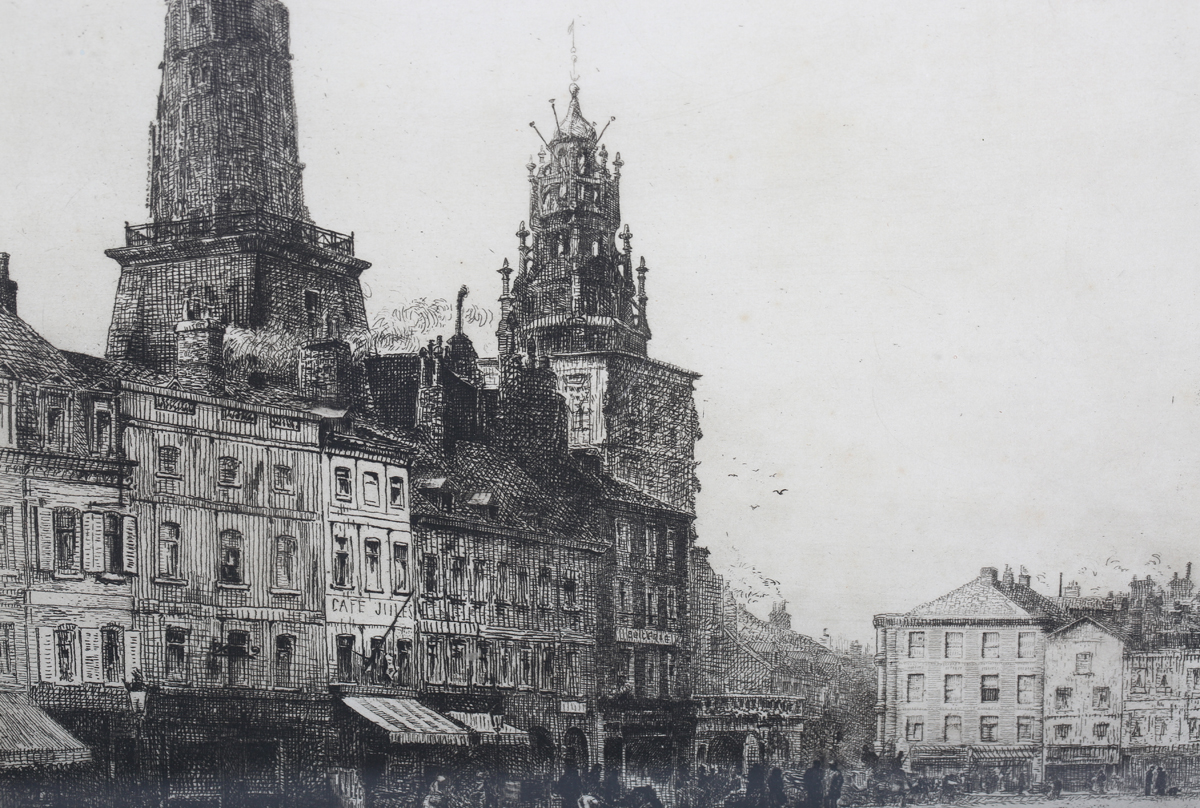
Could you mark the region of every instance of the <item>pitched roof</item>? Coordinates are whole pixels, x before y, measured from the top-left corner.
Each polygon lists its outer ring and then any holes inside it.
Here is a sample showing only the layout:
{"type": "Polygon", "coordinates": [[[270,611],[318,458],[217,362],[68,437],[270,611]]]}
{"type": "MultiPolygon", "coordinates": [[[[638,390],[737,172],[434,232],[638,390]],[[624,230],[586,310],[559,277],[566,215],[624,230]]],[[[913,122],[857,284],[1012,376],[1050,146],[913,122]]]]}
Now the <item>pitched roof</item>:
{"type": "Polygon", "coordinates": [[[942,618],[999,618],[1058,617],[1061,613],[1048,599],[1039,595],[1028,587],[1015,584],[1005,586],[987,576],[980,576],[947,594],[916,607],[906,614],[911,617],[942,618]]]}
{"type": "Polygon", "coordinates": [[[25,322],[15,315],[0,310],[0,374],[10,375],[18,380],[30,383],[57,382],[71,386],[81,386],[87,383],[86,376],[68,361],[62,352],[54,347],[25,322]]]}

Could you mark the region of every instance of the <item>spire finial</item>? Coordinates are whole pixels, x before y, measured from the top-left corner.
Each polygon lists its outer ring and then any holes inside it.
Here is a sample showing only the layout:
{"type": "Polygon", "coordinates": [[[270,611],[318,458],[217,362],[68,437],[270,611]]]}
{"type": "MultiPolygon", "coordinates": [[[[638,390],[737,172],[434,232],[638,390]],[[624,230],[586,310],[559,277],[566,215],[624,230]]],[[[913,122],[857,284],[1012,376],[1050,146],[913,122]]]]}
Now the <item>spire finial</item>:
{"type": "MultiPolygon", "coordinates": [[[[580,77],[577,72],[577,53],[575,39],[575,21],[574,18],[568,27],[568,32],[571,37],[571,64],[570,77],[572,82],[577,82],[580,77]]],[[[578,93],[578,86],[572,83],[571,90],[573,96],[578,93]]]]}

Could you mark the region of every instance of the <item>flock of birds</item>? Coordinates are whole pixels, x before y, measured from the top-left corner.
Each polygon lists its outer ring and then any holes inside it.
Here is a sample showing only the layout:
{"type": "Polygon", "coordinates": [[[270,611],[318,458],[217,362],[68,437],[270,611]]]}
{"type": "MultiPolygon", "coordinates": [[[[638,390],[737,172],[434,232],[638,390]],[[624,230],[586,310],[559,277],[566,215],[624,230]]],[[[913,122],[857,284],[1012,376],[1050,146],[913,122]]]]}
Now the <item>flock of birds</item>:
{"type": "MultiPolygon", "coordinates": [[[[781,497],[790,490],[786,488],[781,488],[779,489],[772,489],[771,492],[781,497]]],[[[752,511],[757,509],[762,506],[759,504],[752,504],[748,506],[752,511]]],[[[740,476],[738,473],[730,473],[726,476],[736,478],[740,476]]],[[[752,474],[761,472],[761,469],[751,469],[752,474]]],[[[770,477],[775,478],[779,476],[779,472],[769,475],[770,477]]],[[[748,463],[744,462],[743,461],[742,466],[748,466],[748,463]]],[[[738,460],[735,456],[732,460],[738,460]]]]}

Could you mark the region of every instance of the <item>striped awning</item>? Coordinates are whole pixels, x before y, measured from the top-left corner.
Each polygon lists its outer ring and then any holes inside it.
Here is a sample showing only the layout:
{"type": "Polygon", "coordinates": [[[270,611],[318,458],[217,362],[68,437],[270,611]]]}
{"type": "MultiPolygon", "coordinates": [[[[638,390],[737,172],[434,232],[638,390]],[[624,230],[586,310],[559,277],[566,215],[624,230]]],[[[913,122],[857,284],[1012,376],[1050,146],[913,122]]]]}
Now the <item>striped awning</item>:
{"type": "Polygon", "coordinates": [[[528,744],[529,738],[526,732],[503,722],[500,717],[487,713],[470,713],[454,711],[448,711],[448,716],[458,722],[470,728],[472,732],[476,733],[480,741],[486,743],[511,744],[528,744]]]}
{"type": "Polygon", "coordinates": [[[1031,745],[1023,745],[1019,746],[971,746],[971,755],[973,761],[989,763],[1008,762],[1022,762],[1030,760],[1039,755],[1041,748],[1031,745]]]}
{"type": "Polygon", "coordinates": [[[388,733],[389,742],[397,744],[425,744],[470,745],[470,733],[446,717],[423,705],[414,699],[385,697],[364,697],[344,697],[343,702],[351,709],[388,733]]]}
{"type": "Polygon", "coordinates": [[[0,693],[0,769],[26,768],[36,766],[77,764],[91,760],[90,750],[21,693],[0,693]]]}

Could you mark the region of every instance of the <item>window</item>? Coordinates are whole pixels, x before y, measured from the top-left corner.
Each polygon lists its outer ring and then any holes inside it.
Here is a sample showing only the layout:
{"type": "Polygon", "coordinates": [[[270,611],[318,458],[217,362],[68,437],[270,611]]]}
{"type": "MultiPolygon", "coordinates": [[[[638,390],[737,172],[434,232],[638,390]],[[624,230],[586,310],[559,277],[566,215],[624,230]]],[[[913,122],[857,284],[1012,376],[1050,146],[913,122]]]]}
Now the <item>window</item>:
{"type": "Polygon", "coordinates": [[[925,644],[926,636],[924,631],[915,631],[908,634],[908,658],[925,658],[925,644]]]}
{"type": "MultiPolygon", "coordinates": [[[[1093,736],[1099,740],[1104,740],[1107,738],[1109,729],[1109,724],[1105,722],[1099,722],[1093,725],[1093,736]]],[[[1194,731],[1191,735],[1195,735],[1194,731]]]]}
{"type": "Polygon", "coordinates": [[[378,506],[380,503],[380,490],[379,475],[374,472],[367,472],[363,474],[363,500],[365,504],[372,506],[378,506]]]}
{"type": "Polygon", "coordinates": [[[338,635],[336,639],[336,649],[337,681],[345,683],[350,683],[356,681],[354,661],[355,639],[354,635],[338,635]]]}
{"type": "MultiPolygon", "coordinates": [[[[104,563],[105,573],[120,573],[124,571],[125,554],[120,514],[106,513],[103,516],[103,541],[104,563]]],[[[131,552],[136,551],[131,547],[131,552]]]]}
{"type": "Polygon", "coordinates": [[[61,627],[54,632],[55,666],[58,682],[72,682],[76,677],[76,664],[77,660],[76,647],[76,632],[74,628],[61,627]]]}
{"type": "Polygon", "coordinates": [[[66,422],[68,401],[64,395],[51,394],[46,397],[46,429],[45,433],[47,445],[51,448],[60,449],[67,449],[67,426],[66,422]]]}
{"type": "Polygon", "coordinates": [[[961,658],[963,655],[963,632],[947,632],[945,635],[945,658],[961,658]]]}
{"type": "Polygon", "coordinates": [[[625,580],[621,580],[618,585],[618,597],[619,611],[623,613],[628,613],[629,609],[629,582],[625,580]]]}
{"type": "Polygon", "coordinates": [[[1069,739],[1071,726],[1070,724],[1057,724],[1054,728],[1054,736],[1056,741],[1065,741],[1069,739]]]}
{"type": "Polygon", "coordinates": [[[367,539],[364,543],[365,577],[364,586],[367,591],[376,592],[382,592],[382,574],[381,541],[377,539],[367,539]]]}
{"type": "Polygon", "coordinates": [[[1017,716],[1017,742],[1029,742],[1034,740],[1033,734],[1034,722],[1034,717],[1030,716],[1017,716]]]}
{"type": "Polygon", "coordinates": [[[314,316],[320,313],[321,308],[321,298],[320,293],[316,290],[309,289],[304,292],[305,311],[309,316],[314,316]]]}
{"type": "Polygon", "coordinates": [[[334,494],[336,499],[344,501],[348,501],[352,499],[353,493],[353,489],[351,473],[350,469],[346,467],[339,467],[334,469],[334,494]]]}
{"type": "Polygon", "coordinates": [[[906,733],[906,740],[910,742],[919,742],[923,740],[924,720],[920,717],[909,717],[907,722],[906,733]]]}
{"type": "Polygon", "coordinates": [[[673,587],[666,590],[667,614],[669,620],[675,620],[677,617],[677,598],[675,589],[673,587]]]}
{"type": "Polygon", "coordinates": [[[1136,691],[1146,691],[1148,679],[1146,669],[1140,668],[1134,669],[1132,679],[1131,688],[1136,691]]]}
{"type": "Polygon", "coordinates": [[[292,590],[297,587],[296,567],[297,557],[297,542],[295,538],[288,536],[281,536],[276,538],[275,569],[275,584],[276,588],[292,590]]]}
{"type": "Polygon", "coordinates": [[[498,602],[506,602],[511,599],[509,565],[505,562],[499,562],[497,565],[497,587],[496,598],[498,602]]]}
{"type": "Polygon", "coordinates": [[[294,490],[294,474],[291,466],[283,465],[275,465],[273,473],[273,488],[277,493],[291,494],[294,490]]]}
{"type": "Polygon", "coordinates": [[[423,565],[422,572],[423,593],[427,595],[435,595],[439,593],[438,568],[438,557],[430,552],[423,555],[422,561],[423,565]]]}
{"type": "Polygon", "coordinates": [[[1058,688],[1055,693],[1055,710],[1062,711],[1070,709],[1070,704],[1072,693],[1072,688],[1058,688]]]}
{"type": "Polygon", "coordinates": [[[239,585],[244,583],[242,564],[242,534],[235,530],[225,530],[220,533],[220,550],[219,583],[239,585]]]}
{"type": "Polygon", "coordinates": [[[999,675],[993,674],[991,675],[983,675],[981,678],[981,694],[980,698],[981,702],[994,702],[999,701],[999,675]]]}
{"type": "Polygon", "coordinates": [[[236,458],[229,456],[223,456],[218,459],[218,484],[224,486],[236,486],[240,485],[240,476],[241,462],[236,458]]]}
{"type": "Polygon", "coordinates": [[[94,451],[98,453],[108,453],[112,447],[112,413],[107,409],[98,408],[94,410],[92,434],[94,451]]]}
{"type": "Polygon", "coordinates": [[[1111,709],[1111,693],[1109,687],[1095,687],[1093,690],[1093,709],[1099,711],[1111,709]]]}
{"type": "Polygon", "coordinates": [[[947,715],[944,719],[944,741],[949,744],[962,744],[962,717],[957,715],[947,715]]]}
{"type": "Polygon", "coordinates": [[[460,556],[456,556],[451,559],[450,569],[449,594],[454,597],[459,598],[464,598],[466,594],[466,558],[460,556]]]}
{"type": "Polygon", "coordinates": [[[618,550],[627,552],[631,550],[633,527],[630,523],[622,521],[617,521],[616,525],[617,545],[618,550]]]}
{"type": "Polygon", "coordinates": [[[1130,736],[1132,738],[1142,738],[1144,733],[1144,726],[1143,719],[1139,718],[1134,718],[1129,722],[1130,736]]]}
{"type": "Polygon", "coordinates": [[[946,674],[944,682],[944,703],[961,703],[963,699],[963,676],[960,674],[946,674]]]}
{"type": "Polygon", "coordinates": [[[1090,675],[1092,672],[1092,666],[1093,654],[1089,652],[1076,653],[1075,668],[1075,675],[1090,675]]]}
{"type": "Polygon", "coordinates": [[[1190,668],[1187,672],[1187,679],[1189,688],[1194,690],[1196,689],[1200,689],[1200,668],[1190,668]]]}
{"type": "Polygon", "coordinates": [[[519,650],[519,661],[516,684],[520,687],[527,687],[532,686],[534,682],[535,670],[534,654],[533,649],[523,644],[519,650]]]}
{"type": "Polygon", "coordinates": [[[441,638],[434,636],[426,636],[425,641],[425,670],[427,680],[434,683],[441,683],[445,681],[445,665],[441,653],[441,638]]]}
{"type": "Polygon", "coordinates": [[[517,571],[517,582],[516,601],[519,606],[528,606],[530,599],[530,593],[529,570],[522,568],[517,571]]]}
{"type": "Polygon", "coordinates": [[[233,686],[243,686],[247,684],[250,654],[249,637],[248,631],[230,631],[227,636],[227,643],[225,651],[228,659],[228,685],[233,686]]]}
{"type": "Polygon", "coordinates": [[[983,742],[995,742],[997,739],[997,732],[999,724],[999,716],[980,716],[980,740],[983,742]]]}
{"type": "Polygon", "coordinates": [[[564,572],[562,582],[562,606],[564,609],[573,610],[578,608],[577,591],[577,581],[573,570],[568,570],[564,572]]]}
{"type": "Polygon", "coordinates": [[[405,687],[411,687],[413,683],[412,674],[412,641],[405,639],[397,639],[396,644],[396,660],[395,681],[398,686],[405,687]]]}
{"type": "Polygon", "coordinates": [[[14,673],[13,647],[15,632],[15,624],[11,623],[0,623],[0,675],[8,676],[14,673]]]}
{"type": "Polygon", "coordinates": [[[553,604],[553,589],[551,573],[549,567],[540,567],[538,577],[538,605],[543,608],[550,608],[553,604]]]}
{"type": "Polygon", "coordinates": [[[924,674],[909,674],[907,678],[907,701],[912,702],[924,701],[925,697],[925,678],[924,674]]]}
{"type": "Polygon", "coordinates": [[[478,639],[475,645],[476,657],[472,676],[475,684],[494,684],[495,679],[492,667],[491,644],[488,640],[478,639]]]}
{"type": "Polygon", "coordinates": [[[180,448],[173,446],[159,446],[157,454],[157,473],[161,475],[174,477],[179,476],[179,472],[180,448]]]}
{"type": "Polygon", "coordinates": [[[473,570],[471,586],[471,595],[472,599],[478,602],[486,601],[488,596],[487,585],[488,581],[487,572],[487,562],[482,559],[476,559],[473,563],[473,570]]]}
{"type": "Polygon", "coordinates": [[[14,431],[12,382],[7,380],[0,380],[0,446],[14,446],[14,431]]]}
{"type": "Polygon", "coordinates": [[[982,658],[999,658],[1000,654],[1000,636],[999,632],[982,632],[982,658]]]}
{"type": "Polygon", "coordinates": [[[393,571],[394,577],[393,592],[400,592],[405,591],[409,588],[408,577],[408,546],[403,543],[393,543],[393,571]]]}
{"type": "Polygon", "coordinates": [[[393,476],[389,478],[389,502],[392,507],[401,508],[405,507],[404,481],[402,477],[398,476],[393,476]]]}
{"type": "Polygon", "coordinates": [[[78,536],[79,511],[69,508],[56,508],[53,512],[56,569],[60,572],[77,572],[80,566],[78,536]]]}
{"type": "Polygon", "coordinates": [[[185,628],[167,626],[165,637],[165,664],[167,679],[174,681],[186,681],[186,650],[187,632],[185,628]]]}
{"type": "Polygon", "coordinates": [[[644,691],[646,695],[651,696],[656,694],[658,674],[657,665],[657,661],[652,651],[646,654],[643,667],[644,673],[644,691]]]}
{"type": "Polygon", "coordinates": [[[540,687],[544,690],[550,690],[554,688],[555,666],[555,651],[551,648],[547,647],[542,649],[541,662],[541,670],[540,687]]]}
{"type": "Polygon", "coordinates": [[[1167,734],[1168,724],[1168,719],[1164,716],[1156,716],[1154,719],[1154,729],[1156,738],[1161,739],[1167,734]]]}
{"type": "Polygon", "coordinates": [[[1017,702],[1020,704],[1033,704],[1039,701],[1037,690],[1037,675],[1018,675],[1017,680],[1017,702]]]}
{"type": "Polygon", "coordinates": [[[124,652],[123,633],[121,629],[116,627],[106,627],[101,630],[101,660],[103,676],[106,683],[120,683],[124,681],[124,652]]]}
{"type": "MultiPolygon", "coordinates": [[[[676,664],[675,653],[668,651],[664,653],[665,661],[665,671],[663,685],[663,698],[670,698],[674,696],[676,689],[676,664]]],[[[574,690],[569,692],[575,693],[580,691],[574,690]]],[[[578,676],[576,672],[576,681],[578,681],[578,676]]],[[[573,664],[577,664],[576,660],[573,664]]]]}
{"type": "Polygon", "coordinates": [[[349,539],[345,536],[334,536],[333,580],[332,585],[337,588],[348,588],[352,585],[350,562],[349,539]]]}
{"type": "Polygon", "coordinates": [[[276,637],[274,663],[274,676],[275,686],[281,688],[294,688],[294,678],[293,674],[295,637],[287,635],[280,635],[276,637]]]}
{"type": "Polygon", "coordinates": [[[466,684],[467,676],[466,643],[461,639],[452,639],[449,643],[449,658],[450,662],[449,671],[450,681],[456,684],[466,684]]]}
{"type": "Polygon", "coordinates": [[[1037,640],[1037,632],[1018,632],[1018,658],[1034,658],[1036,654],[1037,640]]]}

